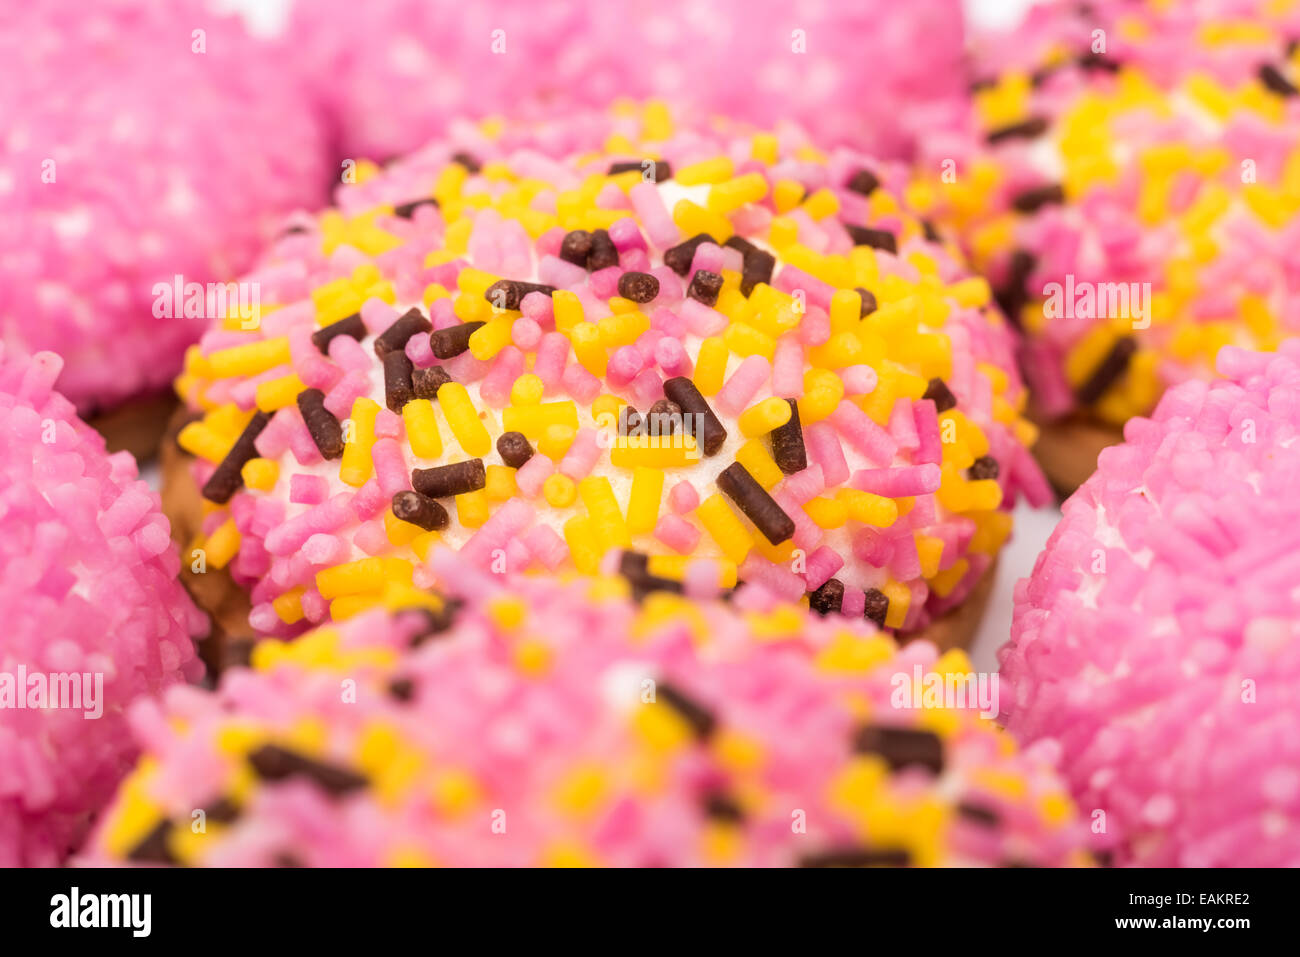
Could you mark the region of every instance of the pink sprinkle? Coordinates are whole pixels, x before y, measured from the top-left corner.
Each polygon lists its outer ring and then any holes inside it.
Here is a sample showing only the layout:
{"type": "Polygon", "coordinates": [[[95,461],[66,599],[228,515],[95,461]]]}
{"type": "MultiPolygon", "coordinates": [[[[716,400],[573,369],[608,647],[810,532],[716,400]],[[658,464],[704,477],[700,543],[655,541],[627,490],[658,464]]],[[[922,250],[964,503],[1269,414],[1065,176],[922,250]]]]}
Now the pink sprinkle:
{"type": "Polygon", "coordinates": [[[288,449],[289,432],[291,424],[288,420],[288,416],[283,408],[274,414],[269,422],[255,440],[254,444],[259,456],[270,459],[278,459],[288,449]]]}
{"type": "Polygon", "coordinates": [[[620,265],[625,271],[636,272],[649,272],[651,264],[648,254],[644,249],[635,248],[623,252],[620,258],[620,265]]]}
{"type": "Polygon", "coordinates": [[[810,591],[818,589],[830,579],[844,564],[844,559],[838,552],[828,546],[822,546],[811,553],[806,560],[805,573],[805,581],[806,589],[810,591]]]}
{"type": "Polygon", "coordinates": [[[538,265],[538,277],[542,283],[560,288],[569,289],[585,282],[587,278],[586,270],[582,267],[555,256],[543,256],[538,265]]]}
{"type": "Polygon", "coordinates": [[[664,336],[654,346],[654,360],[667,378],[691,375],[692,363],[685,349],[679,339],[664,336]]]}
{"type": "Polygon", "coordinates": [[[625,386],[634,379],[641,370],[644,364],[644,360],[640,351],[633,344],[617,348],[610,357],[607,367],[607,377],[612,385],[620,387],[625,386]]]}
{"type": "Polygon", "coordinates": [[[282,622],[272,604],[268,602],[255,605],[250,610],[248,618],[249,625],[259,634],[273,634],[282,626],[282,622]]]}
{"type": "Polygon", "coordinates": [[[381,523],[367,522],[360,527],[353,537],[353,544],[368,555],[375,556],[385,552],[391,547],[385,530],[381,523]]]}
{"type": "Polygon", "coordinates": [[[701,531],[684,518],[674,514],[662,515],[654,528],[654,538],[680,554],[687,554],[695,549],[701,536],[701,531]]]}
{"type": "MultiPolygon", "coordinates": [[[[511,340],[516,347],[527,352],[534,351],[542,337],[542,328],[538,321],[525,315],[515,321],[511,328],[511,340]]],[[[534,294],[525,297],[525,301],[534,294]]],[[[545,297],[549,303],[549,297],[545,297]]]]}
{"type": "Polygon", "coordinates": [[[682,515],[694,510],[698,505],[700,500],[698,492],[689,480],[682,480],[673,486],[669,493],[668,501],[673,512],[682,515]]]}
{"type": "Polygon", "coordinates": [[[493,360],[492,369],[482,381],[480,388],[480,395],[485,403],[491,408],[503,408],[510,403],[511,388],[518,377],[524,373],[526,364],[526,356],[516,346],[508,345],[503,348],[493,360]]]}
{"type": "Polygon", "coordinates": [[[616,183],[608,181],[595,198],[597,207],[604,209],[627,209],[631,208],[628,197],[616,183]]]}
{"type": "Polygon", "coordinates": [[[697,245],[689,271],[690,275],[697,271],[703,270],[717,274],[721,273],[724,267],[724,259],[722,246],[709,242],[704,242],[697,245]]]}
{"type": "Polygon", "coordinates": [[[328,493],[328,481],[322,476],[303,473],[296,473],[290,477],[289,490],[289,501],[294,504],[305,504],[314,505],[324,501],[328,493]]]}
{"type": "Polygon", "coordinates": [[[942,460],[942,445],[935,403],[931,400],[925,399],[913,403],[913,411],[918,443],[914,461],[921,463],[941,464],[942,460]]]}
{"type": "Polygon", "coordinates": [[[787,335],[778,338],[773,361],[772,388],[774,394],[785,398],[798,399],[803,396],[803,377],[805,362],[803,347],[795,337],[787,335]]]}
{"type": "Polygon", "coordinates": [[[601,391],[602,381],[590,373],[580,363],[571,363],[564,371],[563,378],[564,387],[575,400],[582,403],[590,403],[601,391]]]}
{"type": "Polygon", "coordinates": [[[302,418],[301,413],[296,406],[291,406],[281,410],[286,416],[290,450],[299,465],[311,465],[321,463],[323,459],[302,418]]]}
{"type": "Polygon", "coordinates": [[[787,490],[777,489],[772,493],[772,497],[792,519],[795,525],[795,532],[792,539],[795,545],[805,552],[810,552],[820,546],[824,538],[824,532],[808,515],[800,505],[787,490]]]}
{"type": "Polygon", "coordinates": [[[799,339],[807,346],[817,346],[822,345],[829,341],[831,330],[829,316],[825,310],[815,307],[808,307],[798,328],[799,339]]]}
{"type": "Polygon", "coordinates": [[[374,429],[377,438],[383,438],[402,439],[404,432],[403,420],[398,414],[388,409],[380,409],[376,416],[374,429]]]}
{"type": "Polygon", "coordinates": [[[664,203],[658,187],[654,183],[642,182],[632,187],[628,194],[637,216],[644,225],[652,243],[661,250],[671,247],[679,242],[680,232],[664,203]]]}
{"type": "Polygon", "coordinates": [[[897,452],[897,445],[889,434],[868,417],[859,407],[847,399],[843,399],[828,419],[836,429],[852,446],[878,465],[887,466],[891,464],[897,452]]]}
{"type": "Polygon", "coordinates": [[[368,331],[373,335],[380,334],[389,328],[399,317],[399,313],[395,307],[380,299],[372,297],[364,302],[360,309],[360,316],[368,331]]]}
{"type": "Polygon", "coordinates": [[[850,584],[846,584],[843,595],[841,606],[841,614],[846,617],[853,618],[860,618],[864,616],[865,608],[865,593],[862,589],[850,584]]]}
{"type": "Polygon", "coordinates": [[[773,283],[775,288],[792,295],[798,290],[803,290],[807,303],[828,311],[835,288],[827,283],[793,266],[785,265],[776,276],[773,283]]]}
{"type": "Polygon", "coordinates": [[[625,217],[614,222],[608,229],[609,235],[615,246],[622,254],[632,250],[645,251],[648,247],[635,218],[625,217]]]}
{"type": "Polygon", "coordinates": [[[685,292],[685,288],[680,277],[668,266],[659,266],[650,269],[649,273],[659,279],[660,289],[655,301],[658,305],[675,305],[681,301],[685,292]]]}
{"type": "Polygon", "coordinates": [[[343,562],[348,554],[348,546],[338,534],[317,533],[310,536],[302,545],[300,552],[307,561],[314,565],[330,566],[343,562]]]}
{"type": "Polygon", "coordinates": [[[306,386],[328,392],[342,377],[344,373],[340,367],[323,356],[318,354],[307,358],[296,364],[295,370],[306,386]]]}
{"type": "Polygon", "coordinates": [[[328,604],[317,589],[313,587],[307,589],[301,596],[301,603],[305,618],[314,625],[324,620],[328,611],[328,604]]]}
{"type": "Polygon", "coordinates": [[[772,371],[771,363],[762,355],[751,355],[742,361],[716,396],[715,403],[718,409],[732,417],[739,416],[748,406],[761,386],[768,380],[772,371]]]}
{"type": "Polygon", "coordinates": [[[811,461],[820,467],[827,488],[843,484],[849,477],[849,470],[839,438],[831,427],[821,422],[804,426],[805,442],[811,461]]]}
{"type": "Polygon", "coordinates": [[[351,506],[354,513],[361,521],[366,521],[378,515],[390,502],[392,496],[385,496],[376,479],[371,477],[353,496],[351,506]]]}
{"type": "Polygon", "coordinates": [[[853,395],[865,395],[874,391],[878,382],[878,378],[874,369],[867,365],[855,365],[841,369],[839,373],[844,385],[846,394],[853,395]]]}
{"type": "Polygon", "coordinates": [[[919,443],[911,400],[905,397],[899,397],[895,402],[891,412],[889,427],[890,433],[901,450],[914,451],[918,449],[919,443]]]}
{"type": "Polygon", "coordinates": [[[329,357],[347,372],[356,371],[365,372],[371,368],[373,357],[367,354],[359,342],[349,336],[341,335],[334,337],[330,342],[328,348],[329,357]]]}
{"type": "Polygon", "coordinates": [[[536,350],[533,372],[543,381],[546,396],[553,395],[560,389],[570,346],[568,338],[561,332],[546,332],[541,338],[536,350]]]}
{"type": "Polygon", "coordinates": [[[691,333],[701,338],[705,338],[719,334],[728,326],[729,320],[725,315],[711,307],[707,306],[695,299],[688,298],[683,301],[678,309],[679,316],[685,321],[691,333]]]}
{"type": "Polygon", "coordinates": [[[611,266],[591,273],[587,277],[591,293],[604,301],[617,295],[617,285],[623,270],[616,266],[611,266]]]}
{"type": "Polygon", "coordinates": [[[635,401],[644,405],[650,405],[664,397],[662,377],[653,369],[644,369],[632,383],[632,391],[635,401]]]}
{"type": "Polygon", "coordinates": [[[940,486],[941,478],[940,466],[927,462],[926,464],[886,469],[863,469],[854,472],[851,478],[852,486],[863,491],[890,498],[908,497],[936,492],[940,486]]]}
{"type": "Polygon", "coordinates": [[[776,565],[755,552],[751,552],[741,565],[739,569],[740,576],[747,582],[757,582],[778,598],[788,602],[798,601],[805,593],[805,585],[804,580],[786,568],[776,565]]]}
{"type": "Polygon", "coordinates": [[[398,492],[410,489],[409,474],[404,458],[401,444],[390,438],[376,440],[372,448],[372,459],[374,464],[375,476],[384,494],[390,498],[398,492]]]}
{"type": "Polygon", "coordinates": [[[828,486],[822,468],[815,463],[800,471],[789,475],[782,482],[780,487],[792,497],[796,502],[803,504],[825,491],[828,486]]]}
{"type": "Polygon", "coordinates": [[[693,600],[709,600],[715,598],[720,592],[720,569],[716,561],[709,559],[699,559],[688,562],[683,579],[684,595],[693,600]]]}
{"type": "MultiPolygon", "coordinates": [[[[370,391],[370,379],[366,372],[355,369],[346,373],[326,396],[324,403],[325,408],[340,420],[349,418],[354,400],[366,394],[370,391]]],[[[332,342],[343,340],[352,341],[345,336],[338,336],[332,342]]],[[[367,369],[371,363],[367,359],[367,369]]]]}
{"type": "Polygon", "coordinates": [[[491,568],[494,552],[504,550],[533,520],[536,510],[529,504],[516,496],[503,504],[469,539],[461,549],[462,559],[484,568],[491,568]]]}
{"type": "Polygon", "coordinates": [[[523,316],[540,325],[546,325],[553,321],[554,314],[553,301],[549,294],[541,292],[530,292],[522,298],[520,309],[523,316]]]}
{"type": "Polygon", "coordinates": [[[427,334],[415,334],[408,340],[404,350],[407,356],[416,368],[427,368],[433,365],[435,361],[430,338],[427,334]]]}
{"type": "Polygon", "coordinates": [[[553,472],[552,460],[544,454],[536,453],[522,466],[516,470],[515,477],[516,483],[521,493],[528,498],[535,498],[541,493],[544,482],[553,472]]]}
{"type": "Polygon", "coordinates": [[[576,482],[589,475],[599,459],[602,451],[598,439],[598,431],[589,427],[584,427],[578,430],[572,443],[558,465],[558,471],[576,482]]]}
{"type": "Polygon", "coordinates": [[[568,556],[568,550],[564,541],[554,529],[546,525],[537,525],[530,529],[522,536],[521,540],[535,560],[544,565],[548,570],[553,571],[560,567],[568,556]]]}
{"type": "Polygon", "coordinates": [[[271,555],[284,556],[292,554],[299,550],[312,534],[333,532],[352,521],[353,514],[349,506],[350,493],[341,493],[285,522],[272,530],[266,536],[264,545],[271,555]]]}

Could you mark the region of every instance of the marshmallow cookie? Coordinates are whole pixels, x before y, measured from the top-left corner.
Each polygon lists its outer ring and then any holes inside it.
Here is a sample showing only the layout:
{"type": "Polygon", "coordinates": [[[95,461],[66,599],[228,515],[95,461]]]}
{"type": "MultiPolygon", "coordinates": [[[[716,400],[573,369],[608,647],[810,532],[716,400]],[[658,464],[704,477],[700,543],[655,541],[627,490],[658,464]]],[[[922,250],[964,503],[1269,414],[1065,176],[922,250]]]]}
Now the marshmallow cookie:
{"type": "Polygon", "coordinates": [[[727,124],[677,128],[662,104],[519,131],[473,128],[341,190],[340,205],[283,239],[251,277],[272,307],[253,330],[232,319],[209,332],[191,352],[177,385],[193,416],[176,438],[196,467],[172,459],[165,492],[205,590],[225,581],[214,607],[247,589],[252,616],[229,627],[286,637],[381,601],[387,583],[434,584],[423,559],[438,542],[458,549],[465,563],[499,572],[601,568],[684,583],[693,573],[731,588],[754,581],[819,613],[869,619],[893,632],[952,646],[968,639],[1017,494],[1042,502],[1049,492],[1025,446],[1035,431],[1020,415],[1025,395],[1013,368],[1011,336],[982,279],[971,276],[897,199],[907,174],[850,150],[821,153],[796,136],[755,133],[727,124]]]}
{"type": "Polygon", "coordinates": [[[1020,753],[994,724],[968,708],[908,707],[912,683],[970,671],[964,654],[917,642],[902,650],[862,620],[814,619],[753,589],[746,610],[657,590],[635,604],[623,579],[506,579],[480,571],[440,545],[429,556],[451,590],[445,598],[406,588],[403,612],[374,608],[286,643],[268,638],[253,649],[252,667],[227,670],[216,692],[182,688],[132,714],[144,756],[83,853],[91,865],[284,866],[1055,866],[1090,863],[1091,836],[1081,827],[1044,748],[1020,753]],[[356,687],[350,701],[339,694],[346,680],[356,687]]]}
{"type": "Polygon", "coordinates": [[[251,266],[283,215],[302,205],[314,208],[327,197],[329,175],[318,121],[273,48],[253,41],[236,22],[189,0],[161,4],[116,0],[88,5],[75,0],[52,0],[38,4],[9,4],[0,55],[10,67],[0,92],[6,134],[0,140],[0,203],[8,225],[0,239],[0,332],[11,347],[28,355],[48,349],[65,360],[58,388],[109,440],[110,448],[152,455],[175,401],[169,389],[187,348],[206,328],[209,296],[229,299],[225,283],[251,266]]]}
{"type": "Polygon", "coordinates": [[[1224,2],[1197,6],[1198,16],[1185,15],[1192,5],[1097,4],[1056,7],[1032,19],[1016,50],[988,61],[995,66],[979,74],[974,98],[981,143],[946,177],[925,173],[910,198],[915,205],[950,224],[962,235],[976,268],[989,277],[1007,316],[1025,333],[1020,366],[1033,394],[1035,417],[1048,424],[1036,451],[1054,483],[1066,494],[1093,470],[1099,449],[1120,440],[1120,427],[1132,416],[1149,413],[1167,386],[1213,373],[1214,355],[1225,344],[1269,350],[1300,327],[1300,267],[1291,251],[1300,235],[1300,57],[1294,44],[1300,25],[1266,10],[1277,5],[1224,2]]]}
{"type": "Polygon", "coordinates": [[[1124,444],[1103,451],[1097,472],[1064,505],[1064,517],[1028,579],[1018,584],[1012,641],[1001,652],[1006,727],[1023,742],[1055,741],[1062,751],[1062,766],[1083,813],[1101,821],[1115,840],[1116,864],[1146,866],[1300,866],[1300,750],[1294,732],[1300,695],[1300,562],[1295,484],[1300,470],[1300,344],[1292,339],[1275,355],[1224,347],[1217,368],[1226,381],[1188,381],[1166,392],[1152,417],[1130,420],[1124,444]]]}
{"type": "Polygon", "coordinates": [[[59,865],[79,843],[137,755],[123,713],[130,702],[202,674],[193,642],[206,623],[177,580],[178,560],[156,495],[137,479],[135,463],[127,453],[105,454],[103,439],[76,417],[72,404],[51,389],[62,368],[59,358],[49,353],[17,358],[0,343],[0,514],[5,525],[0,545],[0,745],[0,867],[59,865]]]}

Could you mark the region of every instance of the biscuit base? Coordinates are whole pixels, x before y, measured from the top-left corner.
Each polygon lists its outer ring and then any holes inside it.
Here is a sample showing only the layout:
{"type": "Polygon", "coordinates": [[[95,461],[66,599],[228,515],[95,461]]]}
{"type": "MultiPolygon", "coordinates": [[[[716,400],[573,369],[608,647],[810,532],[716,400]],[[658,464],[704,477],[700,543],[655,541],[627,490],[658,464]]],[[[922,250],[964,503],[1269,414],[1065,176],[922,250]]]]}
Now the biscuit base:
{"type": "MultiPolygon", "coordinates": [[[[213,673],[218,673],[240,659],[257,636],[247,621],[251,607],[247,591],[236,584],[227,569],[208,569],[201,573],[194,573],[191,546],[200,534],[203,514],[202,499],[190,467],[194,459],[176,444],[176,436],[191,417],[183,408],[172,415],[160,452],[162,510],[171,522],[172,537],[181,549],[181,580],[196,602],[212,619],[212,629],[208,638],[199,644],[201,656],[213,673]]],[[[942,651],[957,648],[969,650],[990,599],[998,565],[996,558],[964,602],[921,630],[898,636],[901,643],[922,640],[931,642],[942,651]]]]}
{"type": "Polygon", "coordinates": [[[104,437],[108,452],[128,451],[141,463],[155,458],[178,401],[174,393],[168,392],[135,398],[106,410],[89,415],[86,421],[104,437]]]}
{"type": "Polygon", "coordinates": [[[1104,449],[1123,442],[1122,428],[1078,416],[1073,416],[1059,421],[1040,424],[1040,435],[1032,451],[1060,499],[1068,498],[1096,470],[1098,456],[1104,449]]]}

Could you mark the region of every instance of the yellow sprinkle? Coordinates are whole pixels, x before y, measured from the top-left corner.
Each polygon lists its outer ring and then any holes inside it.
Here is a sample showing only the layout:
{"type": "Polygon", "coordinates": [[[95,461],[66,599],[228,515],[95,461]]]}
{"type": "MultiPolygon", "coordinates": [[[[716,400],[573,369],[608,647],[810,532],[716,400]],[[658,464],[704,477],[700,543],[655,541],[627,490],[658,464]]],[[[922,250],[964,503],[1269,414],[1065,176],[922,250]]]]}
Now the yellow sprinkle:
{"type": "Polygon", "coordinates": [[[206,359],[215,378],[224,378],[252,376],[291,362],[291,357],[288,337],[278,337],[216,351],[206,359]]]}
{"type": "Polygon", "coordinates": [[[695,163],[676,171],[675,178],[681,186],[692,186],[721,183],[733,176],[734,172],[734,165],[728,157],[723,156],[695,163]]]}
{"type": "Polygon", "coordinates": [[[576,431],[572,426],[565,424],[551,424],[546,427],[537,441],[537,450],[557,463],[562,459],[571,447],[576,436],[576,431]]]}
{"type": "Polygon", "coordinates": [[[178,435],[177,442],[185,451],[214,463],[219,463],[228,453],[233,443],[233,439],[224,437],[202,422],[193,422],[186,425],[178,435]]]}
{"type": "Polygon", "coordinates": [[[738,426],[745,436],[751,438],[767,434],[789,422],[792,414],[791,406],[785,399],[775,396],[763,400],[754,406],[744,411],[738,418],[738,426]]]}
{"type": "Polygon", "coordinates": [[[301,585],[280,595],[272,601],[272,607],[282,621],[288,624],[293,624],[301,620],[304,614],[301,603],[301,599],[304,589],[301,585]]]}
{"type": "Polygon", "coordinates": [[[464,385],[458,382],[448,382],[439,388],[437,398],[448,425],[463,450],[469,455],[479,457],[486,455],[491,451],[491,439],[464,385]]]}
{"type": "Polygon", "coordinates": [[[530,405],[514,405],[503,410],[502,420],[504,431],[520,431],[531,440],[538,441],[552,426],[560,426],[575,432],[578,427],[577,405],[572,399],[548,403],[541,403],[530,405]]]}
{"type": "Polygon", "coordinates": [[[567,333],[584,321],[584,311],[580,300],[576,294],[568,290],[557,290],[552,296],[555,323],[557,331],[567,333]]]}
{"type": "Polygon", "coordinates": [[[215,529],[203,545],[207,565],[216,569],[224,568],[234,557],[238,552],[242,537],[235,524],[233,517],[215,529]]]}
{"type": "Polygon", "coordinates": [[[543,484],[543,494],[548,503],[557,508],[569,507],[575,503],[577,498],[577,487],[571,478],[559,472],[550,475],[543,484]]]}
{"type": "Polygon", "coordinates": [[[608,360],[607,348],[603,345],[600,329],[596,324],[584,322],[573,326],[569,334],[575,356],[583,367],[594,376],[601,379],[605,376],[608,360]]]}
{"type": "Polygon", "coordinates": [[[804,510],[819,527],[826,529],[834,529],[842,527],[848,521],[848,507],[842,500],[823,497],[815,497],[803,505],[804,510]]]}
{"type": "Polygon", "coordinates": [[[627,519],[627,526],[629,533],[634,535],[647,534],[653,530],[658,520],[665,476],[662,470],[639,466],[634,469],[631,489],[628,502],[627,519]]]}
{"type": "Polygon", "coordinates": [[[764,489],[769,490],[782,480],[783,474],[761,440],[754,438],[747,442],[737,451],[736,459],[764,489]]]}
{"type": "Polygon", "coordinates": [[[820,220],[839,212],[839,200],[828,187],[823,187],[804,200],[803,207],[806,213],[814,220],[820,220]]]}
{"type": "Polygon", "coordinates": [[[729,559],[738,564],[743,562],[753,544],[753,539],[748,530],[721,495],[716,493],[704,500],[697,508],[695,515],[729,559]]]}
{"type": "Polygon", "coordinates": [[[279,478],[280,466],[277,461],[263,458],[253,458],[244,464],[241,470],[242,479],[247,487],[261,491],[267,491],[274,487],[279,478]]]}
{"type": "Polygon", "coordinates": [[[565,522],[563,529],[564,537],[574,563],[578,570],[591,575],[597,571],[603,555],[599,550],[590,518],[586,516],[576,516],[565,522]]]}
{"type": "Polygon", "coordinates": [[[779,140],[774,134],[766,133],[758,133],[753,136],[751,146],[751,157],[769,166],[775,165],[779,157],[779,140]]]}
{"type": "Polygon", "coordinates": [[[773,188],[773,201],[777,211],[780,214],[788,213],[801,203],[805,194],[805,189],[802,184],[794,180],[784,179],[778,181],[773,188]]]}
{"type": "Polygon", "coordinates": [[[702,232],[706,232],[719,242],[724,242],[734,235],[734,228],[729,220],[724,216],[706,209],[688,199],[681,199],[675,205],[673,211],[673,220],[684,235],[695,235],[702,232]]]}
{"type": "Polygon", "coordinates": [[[340,480],[354,487],[360,487],[369,479],[373,471],[371,451],[375,441],[375,421],[380,409],[377,403],[365,396],[355,399],[351,410],[352,434],[351,439],[345,443],[343,454],[340,461],[340,480]]]}
{"type": "Polygon", "coordinates": [[[261,383],[255,389],[255,403],[259,410],[270,413],[295,403],[297,397],[306,387],[298,375],[291,374],[261,383]]]}
{"type": "Polygon", "coordinates": [[[544,392],[544,385],[540,377],[532,373],[526,373],[515,380],[511,389],[511,402],[515,405],[537,405],[542,399],[544,392]]]}
{"type": "Polygon", "coordinates": [[[911,592],[907,585],[891,580],[881,587],[889,601],[886,615],[885,626],[889,628],[902,628],[910,608],[911,592]]]}
{"type": "Polygon", "coordinates": [[[578,491],[591,517],[598,542],[603,553],[614,547],[623,548],[629,547],[631,543],[628,529],[609,479],[603,476],[591,476],[583,479],[578,485],[578,491]]]}
{"type": "Polygon", "coordinates": [[[720,337],[711,337],[704,339],[700,346],[698,358],[693,378],[696,385],[703,396],[715,396],[723,385],[728,360],[730,352],[724,339],[720,337]]]}
{"type": "Polygon", "coordinates": [[[479,528],[488,519],[490,512],[490,503],[485,489],[481,489],[455,496],[455,503],[459,522],[467,528],[479,528]]]}
{"type": "Polygon", "coordinates": [[[707,202],[708,211],[719,214],[727,214],[747,204],[759,202],[767,195],[768,186],[765,177],[754,171],[716,185],[710,190],[707,202]]]}
{"type": "Polygon", "coordinates": [[[387,581],[391,580],[406,584],[412,582],[413,570],[411,562],[393,558],[366,558],[319,571],[316,575],[316,586],[322,597],[328,600],[340,597],[380,591],[387,581]]]}
{"type": "Polygon", "coordinates": [[[414,399],[407,402],[401,411],[408,441],[414,454],[419,458],[436,459],[442,455],[443,447],[436,417],[431,400],[425,399],[414,399]]]}

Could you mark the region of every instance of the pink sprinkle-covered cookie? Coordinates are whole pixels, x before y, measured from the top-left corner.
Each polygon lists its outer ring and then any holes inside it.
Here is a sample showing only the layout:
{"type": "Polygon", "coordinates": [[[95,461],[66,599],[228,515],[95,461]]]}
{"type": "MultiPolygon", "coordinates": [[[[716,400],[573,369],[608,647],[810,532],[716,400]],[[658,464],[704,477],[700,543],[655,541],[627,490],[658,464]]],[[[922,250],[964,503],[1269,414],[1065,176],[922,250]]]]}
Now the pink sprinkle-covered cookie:
{"type": "Polygon", "coordinates": [[[249,277],[268,303],[260,323],[221,320],[192,349],[177,387],[195,415],[177,439],[197,460],[190,481],[209,503],[196,547],[250,593],[254,630],[287,636],[374,604],[387,582],[433,583],[424,558],[436,543],[455,547],[468,565],[497,572],[568,568],[593,573],[633,561],[639,575],[685,583],[690,565],[707,559],[715,583],[757,582],[822,614],[841,613],[909,633],[921,630],[964,602],[984,578],[1011,529],[1010,506],[1019,495],[1042,502],[1048,491],[1026,448],[1036,431],[1021,415],[1026,397],[1013,363],[1011,334],[982,281],[900,199],[907,172],[848,147],[823,153],[789,127],[768,132],[725,121],[688,121],[655,103],[531,125],[461,124],[449,137],[382,169],[363,164],[329,211],[296,224],[249,277]]]}
{"type": "Polygon", "coordinates": [[[183,351],[202,331],[205,293],[188,296],[185,284],[229,280],[249,265],[283,214],[301,205],[314,206],[325,197],[329,176],[317,123],[274,47],[256,44],[230,19],[209,14],[198,2],[115,0],[90,5],[69,0],[8,5],[0,45],[6,76],[0,87],[0,111],[5,127],[0,143],[0,208],[5,209],[5,228],[0,236],[0,324],[6,343],[28,354],[45,349],[58,352],[66,363],[58,388],[86,414],[142,394],[163,391],[179,366],[183,351]]]}
{"type": "Polygon", "coordinates": [[[658,97],[765,125],[790,119],[830,146],[852,142],[892,156],[910,153],[923,130],[948,125],[960,116],[963,91],[963,19],[959,0],[913,0],[903,5],[881,1],[800,5],[764,0],[640,0],[612,3],[493,0],[466,5],[445,0],[379,0],[372,2],[298,0],[289,30],[298,58],[336,122],[341,147],[350,154],[384,159],[422,145],[428,138],[445,133],[451,117],[546,113],[579,105],[604,107],[619,97],[658,97]]]}
{"type": "Polygon", "coordinates": [[[176,580],[178,562],[156,495],[137,479],[134,461],[126,453],[106,456],[102,439],[76,418],[71,403],[50,389],[61,368],[59,359],[48,352],[17,360],[0,344],[0,521],[0,750],[0,866],[55,865],[75,846],[93,814],[106,802],[134,755],[122,711],[131,700],[200,673],[192,641],[205,622],[176,580]]]}
{"type": "Polygon", "coordinates": [[[1185,383],[1167,392],[1151,418],[1129,421],[1125,444],[1103,451],[1097,473],[1064,505],[1064,518],[1028,579],[1018,584],[1012,642],[1001,651],[1008,727],[1024,743],[1053,739],[1063,751],[1063,767],[1084,815],[1102,821],[1117,843],[1117,863],[1155,866],[1295,866],[1300,864],[1300,753],[1295,732],[1300,691],[1300,546],[1296,481],[1300,468],[1300,345],[1290,341],[1279,354],[1253,353],[1229,347],[1220,352],[1217,371],[1229,381],[1185,383]]]}
{"type": "Polygon", "coordinates": [[[527,578],[511,582],[462,567],[453,553],[441,550],[432,561],[453,570],[456,602],[418,593],[401,596],[406,612],[375,609],[287,644],[269,639],[254,650],[252,668],[227,672],[217,693],[182,688],[134,712],[134,725],[146,755],[86,849],[86,862],[215,866],[540,865],[665,866],[1056,865],[1086,863],[1085,836],[1045,757],[1050,750],[1018,753],[998,728],[970,711],[905,706],[918,676],[969,672],[966,656],[917,642],[902,651],[862,622],[814,620],[768,596],[753,612],[657,592],[634,604],[621,580],[527,578]]]}

